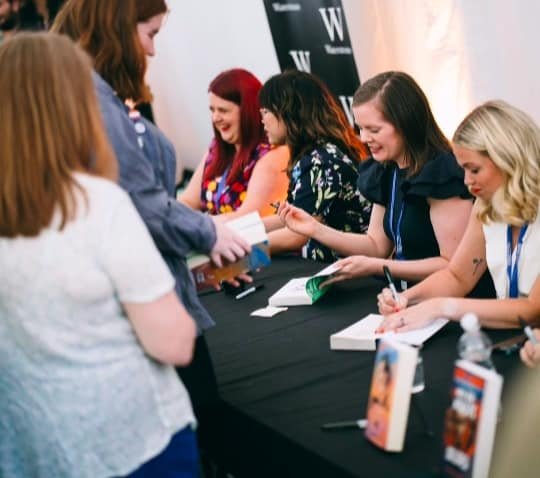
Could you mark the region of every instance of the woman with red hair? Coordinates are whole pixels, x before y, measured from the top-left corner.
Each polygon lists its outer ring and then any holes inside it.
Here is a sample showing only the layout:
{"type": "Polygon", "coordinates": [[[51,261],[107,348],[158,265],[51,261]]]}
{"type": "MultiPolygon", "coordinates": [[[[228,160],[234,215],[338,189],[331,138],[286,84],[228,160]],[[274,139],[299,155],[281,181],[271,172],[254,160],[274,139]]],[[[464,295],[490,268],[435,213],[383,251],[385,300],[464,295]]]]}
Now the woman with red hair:
{"type": "Polygon", "coordinates": [[[194,174],[188,186],[179,198],[181,202],[191,207],[213,215],[227,214],[227,219],[257,210],[263,216],[274,213],[270,203],[279,201],[285,198],[288,184],[286,170],[290,152],[286,146],[273,148],[268,144],[260,119],[258,95],[262,85],[256,77],[246,70],[237,68],[221,72],[209,85],[209,105],[214,133],[214,137],[207,152],[194,174]]]}

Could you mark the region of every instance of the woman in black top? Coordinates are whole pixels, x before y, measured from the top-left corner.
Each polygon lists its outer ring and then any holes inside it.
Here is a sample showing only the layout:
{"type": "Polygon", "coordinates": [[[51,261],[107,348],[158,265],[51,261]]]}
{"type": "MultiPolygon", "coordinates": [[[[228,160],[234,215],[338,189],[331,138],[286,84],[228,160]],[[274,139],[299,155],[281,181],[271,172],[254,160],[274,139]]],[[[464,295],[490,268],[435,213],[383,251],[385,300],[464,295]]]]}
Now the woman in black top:
{"type": "Polygon", "coordinates": [[[449,143],[436,123],[425,95],[411,76],[401,72],[387,72],[378,75],[364,83],[356,92],[353,101],[353,112],[361,133],[361,140],[370,148],[371,158],[360,166],[359,189],[363,195],[374,203],[367,234],[356,234],[337,231],[315,221],[301,211],[287,204],[280,208],[280,217],[291,230],[313,238],[347,257],[339,262],[340,270],[331,281],[338,281],[355,277],[382,273],[382,267],[387,265],[403,289],[409,281],[418,281],[445,267],[455,250],[464,232],[472,206],[472,198],[463,183],[463,172],[455,160],[449,143]]]}

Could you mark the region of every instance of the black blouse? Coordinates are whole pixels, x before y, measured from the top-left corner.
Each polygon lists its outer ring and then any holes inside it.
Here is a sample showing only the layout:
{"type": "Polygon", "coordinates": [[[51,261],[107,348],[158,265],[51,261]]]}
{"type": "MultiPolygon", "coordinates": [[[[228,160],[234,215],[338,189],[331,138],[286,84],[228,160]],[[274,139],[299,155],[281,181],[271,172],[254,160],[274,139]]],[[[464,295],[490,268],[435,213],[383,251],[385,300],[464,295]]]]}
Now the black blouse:
{"type": "Polygon", "coordinates": [[[463,181],[464,174],[452,153],[439,153],[426,163],[419,173],[407,178],[408,169],[399,169],[393,161],[382,164],[371,159],[361,164],[358,185],[360,191],[368,200],[386,207],[383,223],[386,235],[396,246],[396,237],[399,229],[402,243],[402,259],[414,260],[440,256],[440,251],[429,215],[430,207],[427,200],[431,198],[444,200],[453,197],[472,199],[463,181]],[[394,174],[396,178],[395,197],[392,204],[392,197],[394,174]]]}

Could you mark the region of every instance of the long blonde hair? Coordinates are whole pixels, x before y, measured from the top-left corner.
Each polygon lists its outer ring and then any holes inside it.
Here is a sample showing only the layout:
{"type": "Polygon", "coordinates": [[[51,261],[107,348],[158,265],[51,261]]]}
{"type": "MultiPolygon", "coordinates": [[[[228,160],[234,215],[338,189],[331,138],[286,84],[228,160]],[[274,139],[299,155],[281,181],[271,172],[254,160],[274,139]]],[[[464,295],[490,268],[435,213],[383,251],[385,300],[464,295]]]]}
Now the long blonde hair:
{"type": "Polygon", "coordinates": [[[503,185],[493,196],[489,202],[478,198],[478,217],[484,223],[495,221],[518,226],[534,221],[537,216],[540,203],[540,128],[527,114],[503,101],[496,100],[486,102],[473,110],[459,125],[453,137],[453,144],[475,151],[488,157],[501,172],[504,179],[503,185]]]}
{"type": "Polygon", "coordinates": [[[35,236],[51,222],[55,210],[59,208],[61,216],[60,229],[74,216],[76,204],[76,189],[80,189],[73,175],[74,171],[85,171],[111,179],[117,178],[117,164],[103,127],[91,76],[91,63],[87,55],[67,38],[52,33],[20,33],[0,46],[0,197],[0,237],[35,236]]]}

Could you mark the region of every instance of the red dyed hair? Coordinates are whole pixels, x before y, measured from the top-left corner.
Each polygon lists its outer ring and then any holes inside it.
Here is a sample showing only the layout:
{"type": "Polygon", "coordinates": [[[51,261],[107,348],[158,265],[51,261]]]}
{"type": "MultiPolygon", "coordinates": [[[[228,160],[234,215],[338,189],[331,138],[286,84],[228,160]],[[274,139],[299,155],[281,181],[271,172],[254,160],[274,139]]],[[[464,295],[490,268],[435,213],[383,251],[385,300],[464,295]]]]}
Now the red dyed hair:
{"type": "Polygon", "coordinates": [[[236,68],[222,72],[210,83],[208,91],[223,99],[237,104],[240,108],[240,138],[241,144],[237,153],[233,145],[225,142],[214,125],[215,147],[214,158],[205,170],[204,180],[209,180],[221,175],[230,164],[231,166],[227,179],[227,184],[232,184],[236,179],[241,177],[243,170],[246,166],[254,149],[262,142],[267,141],[260,118],[258,94],[262,86],[261,82],[251,73],[243,69],[236,68]]]}

